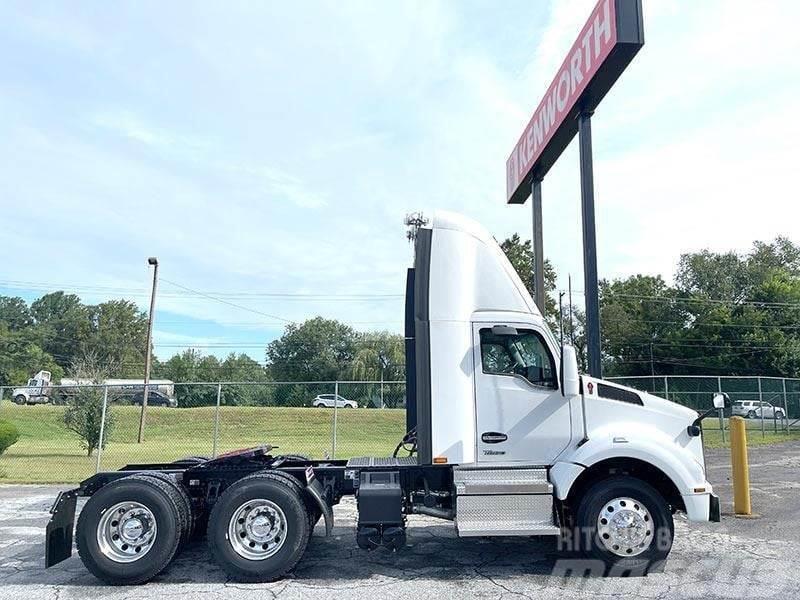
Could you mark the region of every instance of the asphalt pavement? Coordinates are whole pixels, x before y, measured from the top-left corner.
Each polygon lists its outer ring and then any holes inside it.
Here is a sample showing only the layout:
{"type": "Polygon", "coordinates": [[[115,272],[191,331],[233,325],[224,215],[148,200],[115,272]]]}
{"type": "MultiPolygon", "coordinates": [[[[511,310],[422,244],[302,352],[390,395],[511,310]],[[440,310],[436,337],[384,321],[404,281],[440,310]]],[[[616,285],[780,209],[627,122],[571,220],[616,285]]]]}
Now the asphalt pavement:
{"type": "Polygon", "coordinates": [[[800,571],[793,562],[800,554],[800,442],[750,449],[753,506],[760,518],[746,519],[731,517],[729,456],[724,449],[708,453],[709,476],[723,500],[723,522],[718,524],[690,524],[677,516],[675,545],[664,572],[637,578],[581,577],[570,573],[577,560],[559,551],[554,539],[457,539],[450,523],[417,516],[409,518],[409,545],[400,552],[358,550],[354,540],[355,503],[348,499],[335,509],[336,525],[332,537],[324,538],[324,529],[318,527],[304,558],[290,577],[272,584],[243,584],[230,581],[212,561],[202,540],[184,550],[156,580],[139,587],[108,587],[87,572],[76,555],[52,569],[43,569],[44,531],[50,505],[59,486],[0,486],[0,598],[17,600],[91,598],[129,599],[194,598],[326,598],[372,600],[377,596],[387,598],[551,598],[791,598],[800,597],[800,571]]]}

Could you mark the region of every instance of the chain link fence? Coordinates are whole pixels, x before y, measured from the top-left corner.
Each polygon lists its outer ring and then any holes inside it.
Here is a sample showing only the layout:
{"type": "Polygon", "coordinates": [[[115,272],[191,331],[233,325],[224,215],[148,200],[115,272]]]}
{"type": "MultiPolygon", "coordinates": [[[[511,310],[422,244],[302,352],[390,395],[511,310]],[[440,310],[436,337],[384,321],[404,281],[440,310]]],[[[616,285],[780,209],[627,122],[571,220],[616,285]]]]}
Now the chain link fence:
{"type": "Polygon", "coordinates": [[[75,386],[52,386],[31,390],[31,394],[12,396],[12,388],[0,389],[0,420],[10,421],[20,433],[20,439],[0,456],[0,481],[49,482],[77,482],[100,470],[114,470],[126,464],[168,462],[189,456],[216,456],[239,448],[270,444],[281,454],[301,454],[314,458],[345,458],[362,455],[390,455],[405,432],[405,382],[284,382],[188,383],[152,387],[148,398],[142,442],[138,438],[143,392],[109,385],[75,386]]]}
{"type": "MultiPolygon", "coordinates": [[[[100,470],[114,470],[126,464],[167,462],[190,456],[214,456],[244,447],[271,443],[279,454],[302,454],[314,458],[341,458],[390,455],[405,432],[405,382],[334,382],[197,382],[151,387],[142,440],[138,440],[143,391],[116,386],[56,386],[31,391],[30,397],[12,396],[12,388],[0,388],[0,420],[10,421],[18,430],[21,438],[0,456],[0,482],[77,482],[100,470]]],[[[800,379],[757,377],[673,376],[661,377],[610,378],[619,383],[660,396],[699,411],[709,409],[714,392],[726,392],[734,402],[751,402],[758,406],[773,406],[773,413],[763,410],[747,419],[748,427],[763,433],[788,433],[791,429],[800,430],[800,379]]],[[[707,419],[703,427],[719,431],[725,440],[730,413],[728,409],[717,418],[707,419]]]]}
{"type": "Polygon", "coordinates": [[[800,429],[800,379],[771,377],[701,376],[641,376],[637,377],[612,377],[607,379],[627,386],[654,394],[701,412],[711,407],[711,401],[714,393],[721,392],[728,393],[734,408],[720,411],[716,420],[706,420],[704,428],[720,431],[724,441],[728,427],[728,419],[733,413],[746,418],[748,429],[757,429],[763,437],[768,433],[788,433],[793,429],[800,429]]]}

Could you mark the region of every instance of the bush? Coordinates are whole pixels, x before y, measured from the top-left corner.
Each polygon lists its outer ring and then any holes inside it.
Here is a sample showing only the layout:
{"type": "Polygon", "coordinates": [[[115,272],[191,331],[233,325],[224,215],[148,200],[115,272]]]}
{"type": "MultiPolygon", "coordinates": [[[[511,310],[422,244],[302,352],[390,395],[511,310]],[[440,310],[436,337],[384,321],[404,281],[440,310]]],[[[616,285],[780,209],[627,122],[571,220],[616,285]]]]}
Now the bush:
{"type": "Polygon", "coordinates": [[[0,455],[2,455],[8,448],[19,440],[20,435],[15,425],[8,421],[0,420],[0,455]]]}
{"type": "MultiPolygon", "coordinates": [[[[81,388],[67,400],[67,404],[63,416],[63,420],[67,428],[78,435],[82,447],[90,457],[100,444],[100,437],[103,409],[103,391],[99,388],[81,388]]],[[[105,425],[103,431],[102,447],[105,448],[115,424],[115,419],[109,402],[106,413],[105,425]]]]}

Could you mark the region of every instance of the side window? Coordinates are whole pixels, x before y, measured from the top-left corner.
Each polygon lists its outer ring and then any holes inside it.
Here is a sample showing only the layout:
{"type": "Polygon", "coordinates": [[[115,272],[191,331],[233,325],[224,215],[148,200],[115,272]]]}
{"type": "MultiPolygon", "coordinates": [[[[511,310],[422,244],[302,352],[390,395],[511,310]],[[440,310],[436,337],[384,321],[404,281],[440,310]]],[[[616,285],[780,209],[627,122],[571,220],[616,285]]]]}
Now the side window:
{"type": "Polygon", "coordinates": [[[491,328],[480,329],[481,353],[483,372],[488,374],[509,375],[518,375],[523,377],[533,384],[554,389],[558,388],[556,370],[554,360],[543,340],[539,334],[530,330],[519,330],[517,335],[499,335],[493,334],[491,328]]]}

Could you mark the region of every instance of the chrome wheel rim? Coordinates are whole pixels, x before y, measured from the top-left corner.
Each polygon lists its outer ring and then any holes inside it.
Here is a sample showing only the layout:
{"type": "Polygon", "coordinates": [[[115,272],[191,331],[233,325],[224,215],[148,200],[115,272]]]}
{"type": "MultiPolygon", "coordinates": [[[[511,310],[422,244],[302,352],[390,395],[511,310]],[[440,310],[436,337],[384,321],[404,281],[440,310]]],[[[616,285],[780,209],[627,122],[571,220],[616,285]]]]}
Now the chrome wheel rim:
{"type": "Polygon", "coordinates": [[[105,511],[99,521],[96,534],[98,546],[102,554],[114,562],[123,563],[130,563],[138,560],[152,549],[157,536],[157,527],[155,518],[151,510],[141,503],[129,501],[116,504],[105,511]]]}
{"type": "Polygon", "coordinates": [[[599,538],[604,547],[613,554],[623,557],[631,557],[639,555],[648,549],[653,541],[654,524],[652,517],[644,504],[637,500],[627,497],[620,497],[606,502],[601,510],[597,520],[597,529],[599,538]]]}
{"type": "Polygon", "coordinates": [[[255,499],[243,503],[233,514],[229,522],[228,533],[229,542],[236,553],[247,560],[263,560],[271,557],[278,552],[285,542],[287,530],[287,519],[281,508],[273,502],[265,499],[255,499]]]}

